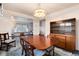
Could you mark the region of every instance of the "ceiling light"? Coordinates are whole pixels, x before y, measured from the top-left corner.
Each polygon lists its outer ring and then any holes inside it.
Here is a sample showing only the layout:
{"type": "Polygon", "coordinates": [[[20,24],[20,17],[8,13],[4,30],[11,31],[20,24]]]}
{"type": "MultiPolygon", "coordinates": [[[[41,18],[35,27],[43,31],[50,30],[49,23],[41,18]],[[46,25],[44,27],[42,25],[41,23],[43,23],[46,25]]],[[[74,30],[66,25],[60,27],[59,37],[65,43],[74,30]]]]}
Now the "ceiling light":
{"type": "Polygon", "coordinates": [[[45,14],[45,10],[41,8],[40,9],[40,4],[39,4],[37,9],[35,11],[34,16],[37,17],[43,17],[47,14],[45,14]]]}

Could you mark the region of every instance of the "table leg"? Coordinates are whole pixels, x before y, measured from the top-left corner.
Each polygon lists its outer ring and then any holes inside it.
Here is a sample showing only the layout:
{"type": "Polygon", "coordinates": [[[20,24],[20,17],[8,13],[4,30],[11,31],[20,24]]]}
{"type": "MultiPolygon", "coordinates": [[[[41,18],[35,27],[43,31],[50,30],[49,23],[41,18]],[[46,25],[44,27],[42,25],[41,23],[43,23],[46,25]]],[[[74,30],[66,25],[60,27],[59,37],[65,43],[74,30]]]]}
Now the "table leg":
{"type": "Polygon", "coordinates": [[[53,46],[53,57],[55,53],[54,54],[54,50],[55,46],[53,46]]]}

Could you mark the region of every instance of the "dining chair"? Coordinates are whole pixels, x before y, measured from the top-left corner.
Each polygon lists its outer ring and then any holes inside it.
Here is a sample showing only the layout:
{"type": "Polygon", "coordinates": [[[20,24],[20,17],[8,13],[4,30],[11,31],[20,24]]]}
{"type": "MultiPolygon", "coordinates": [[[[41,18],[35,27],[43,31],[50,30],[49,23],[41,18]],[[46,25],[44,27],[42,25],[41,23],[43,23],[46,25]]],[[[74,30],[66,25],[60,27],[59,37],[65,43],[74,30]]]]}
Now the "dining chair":
{"type": "Polygon", "coordinates": [[[26,47],[25,52],[25,56],[32,56],[30,55],[34,56],[34,53],[33,50],[36,49],[27,42],[25,43],[26,47]]]}
{"type": "Polygon", "coordinates": [[[25,36],[24,32],[20,32],[20,36],[25,36]]]}
{"type": "Polygon", "coordinates": [[[43,51],[36,49],[31,45],[27,42],[26,42],[22,40],[24,39],[20,38],[20,42],[22,47],[22,54],[21,54],[22,56],[25,52],[25,56],[41,56],[45,54],[45,51],[43,51]]]}
{"type": "Polygon", "coordinates": [[[26,47],[24,46],[26,46],[22,38],[20,36],[20,42],[22,49],[22,54],[20,55],[23,55],[25,51],[26,47]]]}
{"type": "Polygon", "coordinates": [[[24,54],[26,50],[25,51],[26,47],[25,43],[21,37],[24,36],[25,36],[23,31],[22,33],[21,31],[20,36],[20,42],[22,49],[22,54],[20,55],[23,55],[24,54]]]}
{"type": "Polygon", "coordinates": [[[51,55],[54,56],[54,50],[55,46],[52,46],[48,47],[46,50],[45,48],[46,54],[46,55],[51,56],[51,55]]]}
{"type": "Polygon", "coordinates": [[[26,41],[26,45],[25,54],[27,56],[41,56],[45,55],[45,51],[39,50],[35,48],[27,42],[26,41]]]}
{"type": "Polygon", "coordinates": [[[14,47],[16,43],[16,40],[13,39],[9,37],[9,33],[3,33],[5,34],[0,34],[1,40],[1,46],[3,47],[4,44],[6,47],[6,51],[8,51],[10,45],[11,46],[12,46],[11,43],[14,43],[14,47]]]}

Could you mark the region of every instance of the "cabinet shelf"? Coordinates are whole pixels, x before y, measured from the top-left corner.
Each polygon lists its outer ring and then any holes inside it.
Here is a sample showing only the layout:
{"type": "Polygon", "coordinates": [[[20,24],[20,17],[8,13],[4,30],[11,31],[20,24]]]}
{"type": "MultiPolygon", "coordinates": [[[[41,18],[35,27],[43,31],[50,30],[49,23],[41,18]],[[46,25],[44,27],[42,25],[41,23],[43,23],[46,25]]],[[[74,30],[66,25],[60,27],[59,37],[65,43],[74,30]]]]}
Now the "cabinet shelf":
{"type": "Polygon", "coordinates": [[[67,33],[65,32],[70,32],[68,33],[75,31],[75,18],[67,20],[66,20],[54,22],[50,22],[50,33],[56,31],[60,34],[62,32],[67,33]],[[66,25],[63,25],[64,23],[66,25]],[[61,23],[62,25],[60,25],[61,23]]]}
{"type": "Polygon", "coordinates": [[[76,34],[75,30],[76,32],[75,28],[76,26],[75,22],[76,24],[76,19],[75,18],[71,19],[61,21],[51,22],[50,23],[50,33],[54,34],[52,35],[54,38],[53,43],[54,41],[55,45],[61,48],[65,48],[63,49],[70,51],[75,51],[75,38],[73,37],[77,37],[74,35],[76,34]],[[65,39],[62,39],[63,36],[65,39]],[[63,42],[61,42],[62,40],[63,42]],[[61,25],[60,26],[60,24],[61,24],[61,25]],[[66,25],[63,25],[64,24],[66,25]],[[60,38],[61,38],[61,39],[60,40],[60,38]],[[63,40],[64,40],[65,41],[63,41],[63,40]]]}

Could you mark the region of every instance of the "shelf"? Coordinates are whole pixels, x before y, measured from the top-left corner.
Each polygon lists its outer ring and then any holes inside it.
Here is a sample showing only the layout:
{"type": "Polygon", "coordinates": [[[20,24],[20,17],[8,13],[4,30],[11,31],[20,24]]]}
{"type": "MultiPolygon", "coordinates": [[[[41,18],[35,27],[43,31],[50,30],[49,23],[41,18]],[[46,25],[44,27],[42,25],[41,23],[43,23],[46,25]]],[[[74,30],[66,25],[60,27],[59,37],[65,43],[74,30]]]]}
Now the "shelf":
{"type": "Polygon", "coordinates": [[[50,22],[50,33],[53,32],[53,33],[57,33],[58,31],[58,34],[62,33],[66,34],[64,33],[70,33],[71,35],[71,33],[75,34],[75,18],[73,19],[66,20],[54,22],[50,22]],[[71,23],[69,26],[65,24],[70,23],[71,23]],[[62,26],[59,25],[62,24],[62,26]],[[63,24],[64,24],[64,25],[63,26],[63,24]]]}

